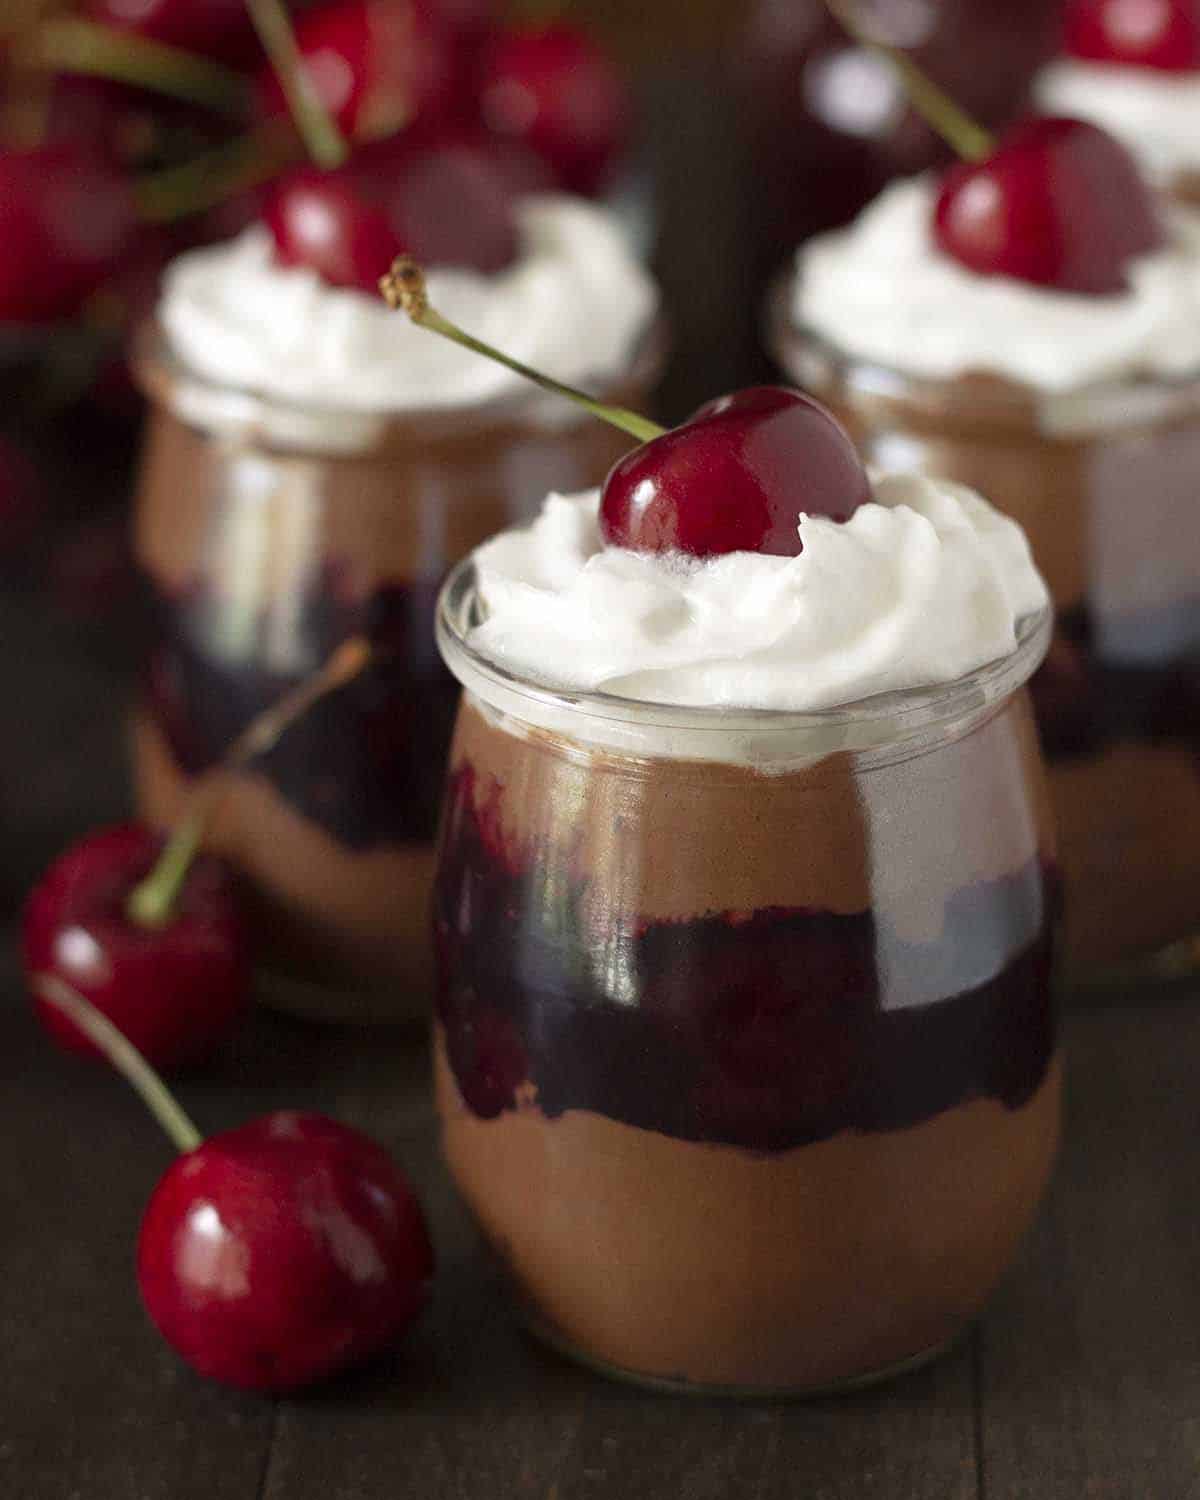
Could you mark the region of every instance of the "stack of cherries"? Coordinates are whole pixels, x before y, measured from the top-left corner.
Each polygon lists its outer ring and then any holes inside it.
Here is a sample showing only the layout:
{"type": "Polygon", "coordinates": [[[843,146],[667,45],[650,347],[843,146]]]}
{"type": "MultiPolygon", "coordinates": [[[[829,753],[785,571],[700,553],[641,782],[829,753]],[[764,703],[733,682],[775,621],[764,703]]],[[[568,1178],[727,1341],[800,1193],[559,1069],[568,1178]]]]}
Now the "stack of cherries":
{"type": "MultiPolygon", "coordinates": [[[[303,174],[294,196],[287,188],[287,159],[304,153],[279,149],[279,127],[288,124],[284,85],[259,45],[248,0],[82,0],[82,16],[68,18],[70,47],[37,113],[34,145],[0,147],[0,218],[6,248],[0,260],[0,324],[44,324],[77,317],[99,288],[122,284],[151,255],[161,261],[189,242],[221,235],[262,207],[262,192],[236,193],[237,207],[181,197],[164,205],[162,168],[181,169],[208,149],[261,140],[278,184],[270,214],[283,261],[313,263],[340,284],[369,284],[351,269],[387,240],[372,276],[382,275],[394,246],[492,269],[513,255],[511,205],[523,191],[556,187],[591,195],[607,187],[629,140],[630,108],[626,84],[611,58],[588,33],[568,21],[518,27],[502,25],[498,0],[333,0],[305,9],[293,26],[294,58],[350,153],[348,163],[328,177],[303,174]],[[175,71],[161,66],[164,45],[179,54],[186,101],[155,102],[159,92],[181,89],[175,71]],[[323,244],[304,238],[318,193],[323,204],[323,244]],[[478,212],[479,233],[469,244],[458,226],[478,212]],[[147,231],[146,206],[154,219],[170,219],[170,233],[147,231]],[[201,66],[199,83],[186,69],[201,66]]],[[[53,67],[65,23],[56,16],[0,58],[0,88],[13,104],[53,67]]]]}

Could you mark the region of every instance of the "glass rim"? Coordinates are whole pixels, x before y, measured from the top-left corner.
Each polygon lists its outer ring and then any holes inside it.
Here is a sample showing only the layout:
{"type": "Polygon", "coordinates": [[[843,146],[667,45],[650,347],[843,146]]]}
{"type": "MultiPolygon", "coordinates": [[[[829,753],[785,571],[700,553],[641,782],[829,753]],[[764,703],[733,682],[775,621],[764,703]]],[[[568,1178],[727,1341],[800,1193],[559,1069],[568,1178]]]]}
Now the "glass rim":
{"type": "Polygon", "coordinates": [[[831,732],[848,748],[880,744],[882,730],[890,727],[889,739],[951,723],[979,708],[1005,700],[1025,684],[1047,654],[1053,627],[1052,604],[1019,619],[1016,645],[1011,652],[948,682],[917,688],[893,690],[825,709],[799,710],[676,705],[593,690],[576,689],[527,676],[500,665],[469,643],[469,632],[480,619],[476,568],[469,556],[455,565],[440,591],[436,615],[437,645],[448,668],[465,688],[495,706],[523,702],[557,717],[567,713],[610,724],[717,734],[779,733],[828,739],[831,732]]]}
{"type": "Polygon", "coordinates": [[[803,356],[821,361],[852,388],[869,396],[964,414],[974,421],[1040,429],[1047,411],[1066,435],[1122,425],[1136,426],[1147,421],[1147,403],[1160,402],[1166,408],[1156,420],[1172,420],[1179,409],[1200,409],[1200,367],[1174,375],[1146,373],[1107,377],[1060,391],[1045,390],[986,367],[944,376],[928,375],[845,347],[810,325],[796,320],[792,311],[790,293],[797,274],[793,268],[778,271],[766,295],[763,321],[767,348],[777,363],[792,379],[807,379],[796,368],[803,356]]]}

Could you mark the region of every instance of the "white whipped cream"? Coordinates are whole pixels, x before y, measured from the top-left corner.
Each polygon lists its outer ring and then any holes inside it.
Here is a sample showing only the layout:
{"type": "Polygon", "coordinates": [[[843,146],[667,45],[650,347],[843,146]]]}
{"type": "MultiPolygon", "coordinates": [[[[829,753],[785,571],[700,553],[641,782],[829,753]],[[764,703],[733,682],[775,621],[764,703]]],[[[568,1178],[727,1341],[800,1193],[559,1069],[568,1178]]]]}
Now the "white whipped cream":
{"type": "Polygon", "coordinates": [[[994,372],[1049,394],[1073,392],[1100,381],[1147,374],[1168,377],[1190,375],[1200,369],[1200,214],[1179,207],[1168,210],[1168,245],[1130,265],[1128,292],[1105,297],[1059,292],[1006,277],[979,275],[956,263],[937,248],[930,228],[937,183],[925,175],[890,185],[848,229],[818,237],[799,251],[791,308],[795,321],[849,354],[919,376],[950,379],[966,372],[994,372]]]}
{"type": "Polygon", "coordinates": [[[800,520],[803,553],[793,559],[742,552],[702,561],[675,554],[645,554],[603,545],[598,524],[599,492],[549,497],[533,525],[500,534],[474,553],[483,621],[470,632],[469,644],[494,664],[553,688],[605,692],[656,704],[797,711],[846,706],[881,692],[943,684],[1012,653],[1017,643],[1017,622],[1045,607],[1048,596],[1020,527],[967,488],[918,476],[894,475],[875,479],[874,498],[844,524],[813,516],[800,520]]]}
{"type": "Polygon", "coordinates": [[[1042,70],[1035,83],[1036,100],[1044,110],[1087,120],[1108,130],[1131,150],[1149,173],[1165,184],[1184,172],[1200,169],[1200,74],[1171,74],[1159,70],[1063,59],[1042,70]]]}
{"type": "MultiPolygon", "coordinates": [[[[330,287],[313,271],[276,265],[270,233],[254,225],[230,243],[185,254],[168,269],[159,316],[173,350],[195,373],[221,383],[299,405],[367,412],[472,405],[528,392],[529,385],[510,371],[414,325],[367,293],[330,287]]],[[[550,195],[527,199],[518,208],[521,249],[515,265],[495,275],[431,267],[427,279],[431,303],[453,322],[517,358],[571,384],[604,379],[624,371],[658,307],[658,292],[611,213],[577,198],[550,195]]]]}

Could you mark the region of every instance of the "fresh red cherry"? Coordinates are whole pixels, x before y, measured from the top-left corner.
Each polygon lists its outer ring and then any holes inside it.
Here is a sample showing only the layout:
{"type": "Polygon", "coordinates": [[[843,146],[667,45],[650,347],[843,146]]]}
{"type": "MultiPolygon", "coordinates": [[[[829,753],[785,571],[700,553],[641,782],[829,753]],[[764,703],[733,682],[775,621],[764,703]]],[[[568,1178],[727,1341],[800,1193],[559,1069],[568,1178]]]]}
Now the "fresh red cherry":
{"type": "Polygon", "coordinates": [[[280,1111],[216,1136],[176,1159],[153,1192],[141,1226],[137,1255],[138,1282],[146,1309],[165,1339],[198,1373],[236,1387],[265,1391],[295,1390],[392,1347],[426,1303],[434,1257],[418,1199],[388,1153],[364,1135],[321,1115],[280,1111]]]}
{"type": "Polygon", "coordinates": [[[89,18],[107,26],[132,32],[182,49],[231,60],[241,60],[253,51],[254,33],[245,0],[86,0],[84,11],[89,18]]]}
{"type": "Polygon", "coordinates": [[[1168,72],[1188,72],[1200,69],[1200,9],[1194,0],[1069,0],[1064,17],[1063,48],[1068,55],[1082,60],[1147,68],[1168,72]]]}
{"type": "Polygon", "coordinates": [[[190,865],[168,921],[150,926],[130,914],[129,899],[154,868],[164,846],[161,837],[142,827],[128,824],[92,834],[59,857],[27,899],[23,925],[23,955],[38,1015],[54,1039],[69,1051],[98,1055],[92,1043],[37,991],[37,976],[53,975],[90,1000],[156,1067],[171,1068],[199,1061],[226,1039],[248,1006],[251,972],[249,946],[229,871],[216,859],[201,856],[190,865]]]}
{"type": "MultiPolygon", "coordinates": [[[[451,106],[454,66],[448,37],[434,19],[428,6],[412,0],[342,0],[306,15],[295,27],[296,44],[310,83],[344,135],[353,140],[385,137],[419,119],[434,117],[451,106]]],[[[267,68],[260,76],[258,90],[261,110],[269,116],[283,114],[287,108],[283,90],[273,70],[267,68]]]]}
{"type": "Polygon", "coordinates": [[[479,102],[484,122],[496,135],[525,142],[552,166],[563,188],[591,194],[604,184],[629,136],[631,107],[627,89],[611,58],[581,29],[564,22],[535,29],[523,29],[498,37],[484,49],[480,62],[479,102]]]}
{"type": "Polygon", "coordinates": [[[869,478],[847,434],[822,406],[797,392],[775,387],[755,387],[706,403],[686,423],[635,449],[612,469],[603,488],[601,530],[607,544],[650,552],[678,550],[700,558],[741,551],[794,557],[802,551],[798,530],[800,516],[813,515],[845,521],[870,498],[869,478]]]}
{"type": "Polygon", "coordinates": [[[519,246],[509,187],[484,154],[465,144],[408,151],[387,171],[377,159],[369,170],[353,167],[326,174],[309,168],[282,180],[269,198],[265,215],[281,264],[313,268],[330,284],[375,293],[380,278],[397,255],[406,251],[437,267],[467,267],[487,274],[502,270],[515,260],[519,246]]]}
{"type": "Polygon", "coordinates": [[[135,205],[127,182],[112,164],[82,146],[63,143],[26,150],[0,151],[0,322],[44,322],[71,316],[119,262],[132,241],[136,227],[135,205]]]}
{"type": "Polygon", "coordinates": [[[307,168],[283,179],[269,195],[263,216],[274,238],[276,258],[282,265],[307,267],[317,272],[329,285],[371,292],[402,245],[384,210],[379,204],[366,200],[347,173],[325,172],[307,168]]]}
{"type": "Polygon", "coordinates": [[[936,203],[933,228],[936,242],[944,252],[969,269],[985,275],[1003,275],[1040,286],[1087,294],[1114,294],[1125,290],[1130,261],[1163,245],[1163,230],[1155,199],[1130,154],[1113,137],[1092,124],[1068,118],[1031,118],[1014,125],[985,160],[956,164],[945,174],[936,203]]]}

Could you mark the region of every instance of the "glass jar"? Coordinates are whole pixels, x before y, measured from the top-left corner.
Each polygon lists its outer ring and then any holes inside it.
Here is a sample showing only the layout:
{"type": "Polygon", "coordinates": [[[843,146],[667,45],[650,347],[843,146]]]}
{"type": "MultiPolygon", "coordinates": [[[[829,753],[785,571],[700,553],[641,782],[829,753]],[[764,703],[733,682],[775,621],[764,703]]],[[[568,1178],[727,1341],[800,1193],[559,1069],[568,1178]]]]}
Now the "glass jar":
{"type": "Polygon", "coordinates": [[[1143,961],[1200,932],[1200,523],[1195,476],[1200,470],[1200,380],[1127,382],[1048,397],[994,376],[970,375],[954,380],[920,379],[849,357],[791,325],[784,288],[779,290],[771,316],[772,349],[788,374],[830,407],[846,425],[870,463],[889,470],[913,469],[966,483],[1021,522],[1054,598],[1058,625],[1047,662],[1032,683],[1060,839],[1066,901],[1065,958],[1073,977],[1093,977],[1119,961],[1143,961]]]}
{"type": "MultiPolygon", "coordinates": [[[[213,765],[251,718],[320,667],[343,639],[364,632],[383,654],[361,677],[317,705],[245,774],[232,775],[208,840],[245,874],[262,945],[264,998],[305,1014],[347,1020],[396,1019],[424,1012],[429,992],[428,904],[436,823],[458,690],[434,648],[433,615],[438,589],[450,565],[493,532],[524,517],[550,489],[577,490],[596,484],[630,444],[626,436],[540,396],[461,409],[370,413],[299,408],[206,381],[179,364],[154,327],[143,335],[137,370],[152,404],[139,484],[136,546],[157,619],[134,738],[139,813],[157,824],[174,820],[192,779],[213,765]]],[[[664,339],[657,328],[603,399],[644,405],[661,367],[664,339]]]]}
{"type": "Polygon", "coordinates": [[[933,1356],[966,1326],[1012,1258],[1050,1173],[1058,1135],[1059,1069],[1051,988],[1057,897],[1052,827],[1025,684],[1050,638],[1049,614],[1026,621],[1014,655],[952,684],[809,715],[668,708],[601,695],[561,694],[497,669],[466,641],[477,607],[470,562],[450,576],[438,618],[440,647],[465,689],[453,746],[434,900],[437,959],[435,1070],[445,1156],[461,1192],[505,1266],[534,1331],[591,1365],[644,1383],[745,1393],[818,1391],[881,1377],[933,1356]]]}

